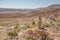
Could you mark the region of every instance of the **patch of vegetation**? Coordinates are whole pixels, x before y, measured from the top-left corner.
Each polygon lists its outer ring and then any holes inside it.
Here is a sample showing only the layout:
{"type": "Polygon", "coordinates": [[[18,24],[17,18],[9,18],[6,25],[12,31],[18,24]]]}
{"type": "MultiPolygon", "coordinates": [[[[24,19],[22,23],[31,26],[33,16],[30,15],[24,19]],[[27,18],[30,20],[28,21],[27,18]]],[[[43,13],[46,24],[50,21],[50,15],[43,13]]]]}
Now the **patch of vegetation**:
{"type": "Polygon", "coordinates": [[[47,40],[47,38],[48,38],[46,34],[44,34],[41,36],[41,40],[47,40]]]}
{"type": "Polygon", "coordinates": [[[48,23],[44,23],[43,25],[44,29],[45,27],[49,27],[50,25],[48,23]]]}
{"type": "Polygon", "coordinates": [[[27,35],[26,40],[36,40],[34,39],[29,36],[28,37],[27,35]]]}
{"type": "Polygon", "coordinates": [[[12,32],[8,32],[7,35],[10,36],[17,36],[17,34],[12,32]]]}
{"type": "Polygon", "coordinates": [[[32,25],[36,25],[36,24],[33,20],[32,25]]]}
{"type": "MultiPolygon", "coordinates": [[[[13,39],[14,38],[15,40],[18,35],[18,32],[21,30],[17,28],[19,28],[19,24],[17,23],[13,30],[15,30],[11,32],[11,31],[6,34],[11,38],[9,39],[13,39]]],[[[18,39],[17,38],[17,40],[18,40],[18,39]]]]}
{"type": "Polygon", "coordinates": [[[56,21],[55,18],[51,17],[50,20],[56,21]]]}
{"type": "Polygon", "coordinates": [[[19,26],[18,22],[14,28],[15,29],[17,30],[19,26]]]}

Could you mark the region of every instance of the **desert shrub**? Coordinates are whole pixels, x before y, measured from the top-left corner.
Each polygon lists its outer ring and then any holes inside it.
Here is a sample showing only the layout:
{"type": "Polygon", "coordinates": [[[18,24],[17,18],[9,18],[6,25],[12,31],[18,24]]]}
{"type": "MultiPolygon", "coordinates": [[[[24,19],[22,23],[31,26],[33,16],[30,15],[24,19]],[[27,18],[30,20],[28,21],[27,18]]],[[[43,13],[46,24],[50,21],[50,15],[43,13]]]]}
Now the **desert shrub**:
{"type": "Polygon", "coordinates": [[[50,20],[56,21],[55,18],[51,17],[50,20]]]}
{"type": "Polygon", "coordinates": [[[14,32],[8,32],[7,35],[10,36],[16,36],[18,35],[14,32]]]}
{"type": "Polygon", "coordinates": [[[17,23],[14,28],[14,29],[18,29],[19,25],[18,23],[17,23]]]}
{"type": "Polygon", "coordinates": [[[13,32],[8,32],[8,34],[7,32],[8,36],[14,36],[13,32]]]}
{"type": "Polygon", "coordinates": [[[36,25],[36,24],[33,20],[32,25],[36,25]]]}
{"type": "Polygon", "coordinates": [[[47,36],[48,35],[44,34],[41,36],[41,40],[47,40],[47,36]]]}
{"type": "Polygon", "coordinates": [[[47,27],[51,26],[47,23],[43,23],[43,26],[44,28],[47,27]]]}
{"type": "Polygon", "coordinates": [[[37,40],[33,38],[29,36],[28,37],[27,35],[26,40],[37,40]]]}

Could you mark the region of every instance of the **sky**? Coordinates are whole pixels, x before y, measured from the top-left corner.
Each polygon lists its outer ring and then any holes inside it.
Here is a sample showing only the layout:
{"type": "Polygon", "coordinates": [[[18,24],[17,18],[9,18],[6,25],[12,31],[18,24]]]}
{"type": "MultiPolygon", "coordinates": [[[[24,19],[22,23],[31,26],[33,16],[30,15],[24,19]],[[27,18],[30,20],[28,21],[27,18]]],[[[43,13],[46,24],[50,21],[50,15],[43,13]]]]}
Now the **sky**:
{"type": "Polygon", "coordinates": [[[60,4],[60,0],[0,0],[0,8],[14,8],[27,9],[31,9],[43,7],[46,7],[53,4],[60,4]]]}

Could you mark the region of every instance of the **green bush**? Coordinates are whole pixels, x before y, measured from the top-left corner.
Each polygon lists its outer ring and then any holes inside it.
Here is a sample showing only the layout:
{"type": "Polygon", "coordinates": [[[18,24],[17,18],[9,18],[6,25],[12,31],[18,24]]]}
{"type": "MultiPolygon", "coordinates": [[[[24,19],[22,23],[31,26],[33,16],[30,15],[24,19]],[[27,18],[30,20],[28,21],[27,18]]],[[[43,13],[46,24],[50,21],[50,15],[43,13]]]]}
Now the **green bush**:
{"type": "Polygon", "coordinates": [[[17,34],[12,32],[8,32],[7,35],[10,36],[17,36],[17,34]]]}
{"type": "Polygon", "coordinates": [[[54,17],[53,19],[51,16],[50,20],[56,21],[54,17]]]}
{"type": "Polygon", "coordinates": [[[19,24],[17,23],[14,28],[15,29],[17,30],[19,26],[19,24]]]}
{"type": "Polygon", "coordinates": [[[27,38],[26,36],[26,40],[32,40],[32,38],[28,36],[27,38]]]}
{"type": "Polygon", "coordinates": [[[49,27],[50,25],[48,23],[44,23],[43,25],[44,29],[45,27],[49,27]]]}
{"type": "Polygon", "coordinates": [[[33,20],[32,25],[36,25],[36,24],[33,20]]]}
{"type": "Polygon", "coordinates": [[[46,34],[44,34],[41,36],[41,40],[47,40],[47,38],[48,38],[46,34]]]}
{"type": "Polygon", "coordinates": [[[27,36],[25,40],[37,40],[29,36],[27,36]]]}
{"type": "Polygon", "coordinates": [[[7,36],[13,36],[15,35],[11,32],[6,33],[9,35],[7,36]]]}

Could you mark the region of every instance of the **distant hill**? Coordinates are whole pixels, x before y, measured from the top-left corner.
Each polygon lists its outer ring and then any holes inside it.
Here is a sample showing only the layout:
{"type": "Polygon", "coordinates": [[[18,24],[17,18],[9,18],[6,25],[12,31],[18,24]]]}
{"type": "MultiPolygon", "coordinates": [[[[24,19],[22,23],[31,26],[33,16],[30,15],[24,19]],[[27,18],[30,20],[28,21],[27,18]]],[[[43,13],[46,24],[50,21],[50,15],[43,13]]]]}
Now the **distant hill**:
{"type": "Polygon", "coordinates": [[[25,17],[29,17],[34,16],[38,16],[42,14],[42,16],[45,16],[47,13],[47,15],[60,14],[60,4],[53,4],[55,5],[51,5],[47,7],[43,8],[31,9],[14,9],[4,8],[0,8],[0,18],[12,18],[25,17]]]}
{"type": "Polygon", "coordinates": [[[32,9],[20,9],[8,8],[0,8],[0,12],[9,11],[18,11],[22,12],[34,10],[32,9]]]}

